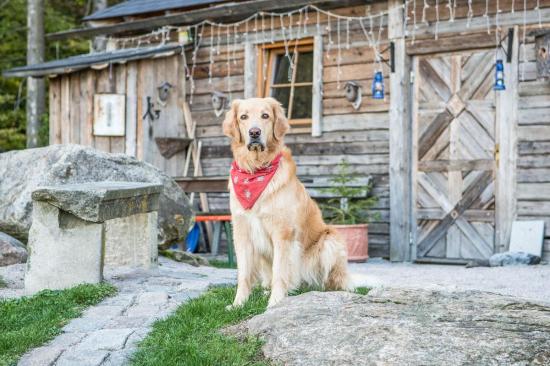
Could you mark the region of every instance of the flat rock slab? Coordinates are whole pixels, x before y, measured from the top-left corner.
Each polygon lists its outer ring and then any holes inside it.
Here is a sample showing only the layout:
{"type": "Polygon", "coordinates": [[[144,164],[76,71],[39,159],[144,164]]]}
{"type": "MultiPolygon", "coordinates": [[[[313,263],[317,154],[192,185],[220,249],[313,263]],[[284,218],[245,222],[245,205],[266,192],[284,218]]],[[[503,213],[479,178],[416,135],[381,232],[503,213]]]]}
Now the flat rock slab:
{"type": "Polygon", "coordinates": [[[504,365],[550,364],[550,307],[543,304],[530,303],[499,295],[472,291],[453,293],[411,289],[374,289],[366,296],[342,292],[312,292],[288,298],[277,306],[225,331],[239,336],[254,335],[264,340],[263,354],[277,364],[294,365],[469,365],[493,364],[504,365]]]}
{"type": "Polygon", "coordinates": [[[100,222],[126,216],[158,210],[158,200],[163,187],[158,184],[131,182],[116,182],[102,181],[77,184],[71,184],[38,188],[32,194],[33,200],[46,202],[83,220],[94,222],[100,222]]]}
{"type": "Polygon", "coordinates": [[[111,154],[80,145],[65,144],[63,145],[51,145],[47,147],[6,152],[0,154],[0,230],[26,244],[32,220],[32,193],[36,188],[72,184],[107,181],[128,182],[145,182],[162,185],[164,190],[160,194],[158,216],[159,244],[168,246],[184,239],[193,221],[191,207],[185,193],[172,178],[152,165],[124,154],[111,154]]]}

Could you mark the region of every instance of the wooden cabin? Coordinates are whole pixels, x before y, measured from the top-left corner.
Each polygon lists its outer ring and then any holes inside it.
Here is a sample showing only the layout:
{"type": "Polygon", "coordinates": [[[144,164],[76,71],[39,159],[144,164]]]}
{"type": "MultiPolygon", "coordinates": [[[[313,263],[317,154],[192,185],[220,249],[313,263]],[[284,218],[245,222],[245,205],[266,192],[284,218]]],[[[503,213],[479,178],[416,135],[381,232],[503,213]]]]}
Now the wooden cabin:
{"type": "MultiPolygon", "coordinates": [[[[228,140],[222,133],[223,110],[231,100],[255,96],[275,96],[286,108],[293,129],[285,141],[295,155],[299,176],[316,186],[333,175],[344,158],[355,173],[373,179],[379,220],[370,224],[370,255],[388,257],[396,261],[459,262],[468,258],[482,258],[507,250],[513,220],[545,220],[544,258],[550,260],[550,100],[549,63],[550,0],[517,1],[509,0],[453,0],[448,2],[431,0],[343,1],[189,1],[126,1],[85,18],[90,27],[48,35],[49,41],[62,41],[69,37],[106,37],[107,51],[8,70],[5,75],[49,77],[50,143],[74,143],[88,145],[107,152],[129,154],[153,164],[184,183],[183,177],[226,177],[232,159],[228,140]],[[495,91],[495,58],[503,59],[505,90],[495,91]],[[384,89],[382,99],[373,99],[373,77],[382,70],[384,89]],[[198,155],[188,158],[188,146],[192,139],[198,155]],[[216,24],[236,24],[223,27],[201,22],[206,19],[216,24]],[[194,158],[201,162],[194,170],[194,158]],[[302,9],[289,16],[288,11],[302,9]],[[346,92],[356,98],[348,100],[346,92]]],[[[209,190],[205,204],[212,210],[228,208],[228,193],[209,190]]]]}

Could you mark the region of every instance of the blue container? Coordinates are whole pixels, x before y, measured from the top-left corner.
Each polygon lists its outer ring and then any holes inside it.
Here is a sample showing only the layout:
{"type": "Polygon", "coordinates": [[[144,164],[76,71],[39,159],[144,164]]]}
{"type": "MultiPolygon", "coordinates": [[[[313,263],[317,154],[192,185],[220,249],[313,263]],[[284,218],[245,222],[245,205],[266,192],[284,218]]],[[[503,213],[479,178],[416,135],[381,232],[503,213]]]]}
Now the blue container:
{"type": "Polygon", "coordinates": [[[496,61],[495,70],[495,83],[493,89],[497,91],[503,90],[507,89],[505,88],[504,79],[504,69],[503,62],[500,58],[496,61]]]}
{"type": "Polygon", "coordinates": [[[199,240],[200,234],[200,228],[198,223],[195,223],[193,227],[186,237],[186,248],[187,252],[194,253],[197,251],[198,247],[199,240]]]}
{"type": "Polygon", "coordinates": [[[384,99],[384,83],[383,76],[381,71],[377,71],[375,74],[374,79],[372,85],[372,95],[373,99],[384,99]]]}

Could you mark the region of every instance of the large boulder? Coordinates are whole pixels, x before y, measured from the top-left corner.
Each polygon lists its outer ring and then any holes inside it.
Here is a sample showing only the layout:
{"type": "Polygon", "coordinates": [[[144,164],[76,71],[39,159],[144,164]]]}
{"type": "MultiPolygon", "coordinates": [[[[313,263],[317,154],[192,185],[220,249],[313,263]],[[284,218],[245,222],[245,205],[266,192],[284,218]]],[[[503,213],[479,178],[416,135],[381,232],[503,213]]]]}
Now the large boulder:
{"type": "Polygon", "coordinates": [[[25,246],[18,240],[0,231],[0,266],[5,266],[20,263],[25,263],[28,255],[25,246]]]}
{"type": "Polygon", "coordinates": [[[159,245],[166,245],[185,238],[192,221],[192,212],[186,195],[174,180],[153,166],[127,155],[105,153],[92,148],[79,145],[52,145],[48,147],[7,152],[0,155],[0,230],[26,242],[31,222],[32,205],[31,194],[37,187],[96,181],[107,181],[144,182],[162,184],[164,188],[159,200],[159,245]]]}
{"type": "Polygon", "coordinates": [[[263,348],[264,356],[278,364],[291,365],[505,365],[550,364],[550,306],[531,303],[495,294],[472,292],[451,293],[422,290],[380,289],[373,290],[366,296],[343,292],[312,292],[288,298],[267,311],[225,331],[240,337],[257,336],[265,341],[263,348]]]}

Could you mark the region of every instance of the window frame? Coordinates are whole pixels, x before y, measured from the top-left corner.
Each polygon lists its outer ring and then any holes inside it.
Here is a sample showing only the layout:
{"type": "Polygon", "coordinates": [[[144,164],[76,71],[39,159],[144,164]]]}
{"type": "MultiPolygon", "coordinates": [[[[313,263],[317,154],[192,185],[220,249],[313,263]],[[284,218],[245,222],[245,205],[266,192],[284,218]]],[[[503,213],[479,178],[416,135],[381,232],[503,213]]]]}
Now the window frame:
{"type": "MultiPolygon", "coordinates": [[[[313,73],[311,82],[295,82],[297,68],[294,68],[291,82],[283,84],[272,84],[272,80],[274,75],[274,61],[276,56],[284,55],[286,50],[284,41],[277,41],[277,42],[258,45],[257,80],[257,97],[268,97],[271,89],[274,85],[277,87],[290,87],[291,91],[289,99],[289,107],[287,112],[287,117],[292,114],[292,106],[295,87],[310,86],[312,95],[311,118],[289,119],[289,124],[294,127],[290,131],[297,133],[311,132],[313,123],[313,111],[315,79],[315,71],[313,73]],[[264,62],[267,61],[267,68],[264,70],[264,62]],[[266,75],[264,81],[264,71],[266,75]]],[[[298,63],[300,53],[305,52],[310,52],[315,53],[314,46],[314,38],[304,38],[299,40],[286,42],[289,52],[297,51],[298,63]]],[[[313,60],[312,68],[315,68],[315,60],[313,60]]]]}

